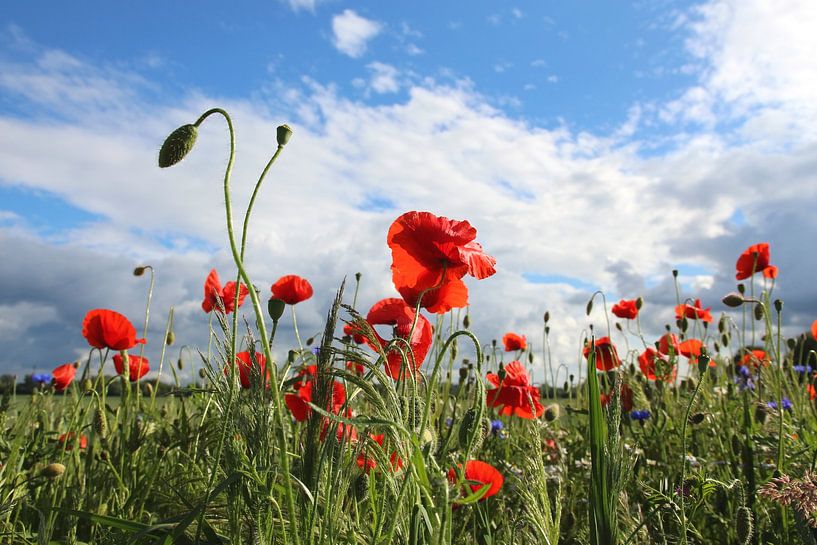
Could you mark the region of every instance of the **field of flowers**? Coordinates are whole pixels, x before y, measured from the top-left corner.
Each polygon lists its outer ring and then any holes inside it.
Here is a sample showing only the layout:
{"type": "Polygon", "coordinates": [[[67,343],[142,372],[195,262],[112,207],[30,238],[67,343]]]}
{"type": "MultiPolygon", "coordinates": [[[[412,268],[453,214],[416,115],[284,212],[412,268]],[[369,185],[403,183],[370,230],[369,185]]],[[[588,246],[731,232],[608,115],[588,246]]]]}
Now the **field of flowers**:
{"type": "MultiPolygon", "coordinates": [[[[817,326],[797,338],[783,338],[780,325],[783,302],[772,298],[777,271],[765,242],[736,251],[736,290],[722,299],[733,311],[717,317],[697,299],[677,300],[675,323],[658,339],[644,337],[640,322],[641,298],[622,300],[608,308],[602,294],[593,294],[586,312],[603,311],[609,322],[605,332],[589,332],[582,348],[586,368],[559,385],[550,358],[535,355],[524,335],[499,331],[503,342],[483,345],[470,330],[467,284],[494,275],[496,260],[476,240],[478,231],[468,222],[411,210],[396,218],[385,235],[397,297],[386,297],[367,309],[356,309],[357,286],[340,286],[320,339],[298,339],[285,361],[274,361],[272,351],[279,322],[292,320],[297,335],[296,308],[314,295],[308,279],[286,274],[263,290],[243,266],[252,207],[265,176],[293,134],[285,124],[278,128],[278,148],[261,174],[239,229],[234,223],[230,189],[234,142],[230,117],[216,108],[173,132],[160,149],[159,167],[173,166],[194,148],[198,126],[213,114],[227,119],[232,153],[224,177],[227,229],[236,268],[225,283],[213,269],[203,281],[202,311],[210,315],[210,342],[200,349],[195,383],[183,384],[166,348],[176,343],[171,314],[164,337],[149,342],[162,347],[160,362],[148,361],[133,321],[112,309],[92,309],[77,327],[90,346],[89,358],[28,378],[36,386],[31,394],[16,393],[14,384],[3,386],[0,416],[0,543],[311,544],[436,544],[817,543],[817,411],[814,379],[817,326]],[[543,385],[532,383],[534,368],[547,379],[543,385]]],[[[544,312],[542,345],[547,346],[551,315],[544,312]]],[[[136,275],[154,272],[140,266],[136,275]]]]}

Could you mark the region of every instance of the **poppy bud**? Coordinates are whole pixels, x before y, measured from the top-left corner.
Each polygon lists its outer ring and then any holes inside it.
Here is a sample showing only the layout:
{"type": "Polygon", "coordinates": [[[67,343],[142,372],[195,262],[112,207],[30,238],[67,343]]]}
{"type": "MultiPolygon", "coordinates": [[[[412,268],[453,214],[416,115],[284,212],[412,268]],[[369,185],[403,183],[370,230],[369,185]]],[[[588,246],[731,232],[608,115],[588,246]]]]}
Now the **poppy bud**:
{"type": "Polygon", "coordinates": [[[745,286],[743,283],[739,283],[737,286],[738,291],[741,295],[745,294],[745,286]]]}
{"type": "Polygon", "coordinates": [[[177,361],[177,367],[179,370],[183,370],[183,361],[180,357],[177,361]]]}
{"type": "Polygon", "coordinates": [[[588,302],[586,308],[586,315],[588,315],[589,316],[592,311],[593,307],[593,299],[591,298],[588,302]]]}
{"type": "Polygon", "coordinates": [[[688,321],[685,316],[678,320],[676,324],[681,331],[685,332],[688,328],[688,321]]]}
{"type": "Polygon", "coordinates": [[[725,347],[729,345],[729,336],[726,334],[725,334],[721,336],[722,345],[725,347]]]}
{"type": "Polygon", "coordinates": [[[548,335],[550,330],[550,328],[551,327],[547,326],[545,328],[545,335],[548,335]]]}
{"type": "Polygon", "coordinates": [[[569,385],[567,381],[565,381],[563,385],[563,389],[566,393],[569,389],[569,385]]]}
{"type": "Polygon", "coordinates": [[[533,364],[534,362],[534,356],[532,352],[529,352],[528,354],[528,358],[529,364],[533,364]]]}
{"type": "Polygon", "coordinates": [[[703,375],[707,370],[709,366],[710,361],[711,361],[707,354],[703,353],[697,358],[698,371],[700,375],[703,375]]]}
{"type": "Polygon", "coordinates": [[[469,372],[467,367],[460,367],[459,372],[459,374],[460,382],[465,381],[467,377],[469,372]]]}
{"type": "Polygon", "coordinates": [[[51,480],[55,479],[64,473],[66,468],[63,464],[59,463],[51,463],[44,467],[40,474],[51,480]]]}
{"type": "Polygon", "coordinates": [[[314,337],[309,337],[306,341],[306,346],[311,346],[314,342],[314,337]]]}
{"type": "Polygon", "coordinates": [[[73,367],[76,369],[79,369],[81,365],[80,361],[78,360],[73,363],[73,367]]]}
{"type": "Polygon", "coordinates": [[[466,411],[460,424],[458,435],[459,444],[460,448],[467,448],[470,439],[477,431],[477,427],[479,424],[478,413],[476,409],[472,408],[466,411]]]}
{"type": "Polygon", "coordinates": [[[283,300],[273,297],[268,300],[268,312],[273,322],[277,322],[280,319],[284,312],[286,303],[283,300]]]}
{"type": "Polygon", "coordinates": [[[671,332],[671,326],[669,324],[665,324],[665,329],[667,332],[671,332]]]}
{"type": "Polygon", "coordinates": [[[718,342],[716,340],[713,344],[714,349],[716,353],[719,353],[720,351],[720,346],[718,342]]]}
{"type": "Polygon", "coordinates": [[[278,145],[282,147],[286,145],[290,139],[292,135],[292,130],[288,125],[284,124],[277,127],[277,141],[278,145]]]}
{"type": "Polygon", "coordinates": [[[745,506],[740,506],[736,513],[735,520],[737,532],[738,542],[741,545],[748,545],[751,541],[754,529],[753,526],[753,516],[751,510],[745,506]]]}
{"type": "Polygon", "coordinates": [[[296,352],[293,350],[289,350],[287,359],[289,364],[293,364],[296,358],[296,352]]]}
{"type": "Polygon", "coordinates": [[[174,165],[181,161],[192,149],[195,143],[197,135],[197,126],[190,124],[179,127],[168,136],[160,149],[158,163],[159,167],[166,168],[174,165]]]}
{"type": "Polygon", "coordinates": [[[493,339],[492,342],[492,347],[495,348],[496,348],[497,344],[497,340],[495,339],[493,339]]]}
{"type": "Polygon", "coordinates": [[[99,436],[104,438],[106,434],[107,430],[107,422],[105,413],[103,409],[99,408],[95,410],[93,423],[95,431],[99,436]]]}
{"type": "Polygon", "coordinates": [[[137,266],[133,271],[133,275],[137,277],[142,276],[147,268],[144,266],[137,266]]]}
{"type": "Polygon", "coordinates": [[[639,296],[636,300],[635,304],[636,308],[636,309],[640,311],[643,305],[643,298],[639,296]]]}
{"type": "Polygon", "coordinates": [[[623,330],[620,322],[616,322],[615,325],[616,329],[622,332],[623,332],[623,330]]]}
{"type": "Polygon", "coordinates": [[[783,305],[783,301],[779,299],[776,299],[773,303],[775,309],[778,313],[782,311],[783,305]]]}
{"type": "Polygon", "coordinates": [[[754,307],[753,311],[754,317],[758,321],[763,319],[765,311],[764,307],[760,304],[756,304],[754,307]]]}
{"type": "Polygon", "coordinates": [[[569,376],[569,380],[571,384],[574,382],[575,378],[573,374],[570,374],[569,376]]]}
{"type": "Polygon", "coordinates": [[[550,317],[549,311],[545,311],[544,316],[544,322],[546,325],[549,321],[550,317]]]}
{"type": "Polygon", "coordinates": [[[206,377],[206,373],[204,369],[205,368],[200,368],[199,371],[199,376],[201,379],[205,379],[206,377]]]}
{"type": "Polygon", "coordinates": [[[673,269],[672,272],[672,276],[675,278],[677,278],[679,273],[677,269],[673,269]]]}
{"type": "Polygon", "coordinates": [[[792,338],[788,338],[790,339],[787,339],[786,344],[789,350],[794,350],[796,347],[796,340],[792,338]]]}
{"type": "Polygon", "coordinates": [[[560,406],[557,404],[551,404],[553,405],[548,405],[544,412],[545,420],[549,422],[552,422],[558,419],[560,415],[560,406]]]}
{"type": "Polygon", "coordinates": [[[165,344],[168,346],[172,345],[175,341],[175,333],[171,330],[166,334],[165,344]]]}
{"type": "Polygon", "coordinates": [[[153,384],[147,382],[143,384],[145,390],[145,394],[152,397],[153,393],[153,384]]]}
{"type": "Polygon", "coordinates": [[[360,272],[356,272],[355,275],[356,282],[360,282],[360,281],[362,277],[362,273],[360,272]]]}
{"type": "Polygon", "coordinates": [[[463,326],[465,329],[469,329],[470,325],[470,319],[469,315],[466,315],[463,320],[463,326]]]}

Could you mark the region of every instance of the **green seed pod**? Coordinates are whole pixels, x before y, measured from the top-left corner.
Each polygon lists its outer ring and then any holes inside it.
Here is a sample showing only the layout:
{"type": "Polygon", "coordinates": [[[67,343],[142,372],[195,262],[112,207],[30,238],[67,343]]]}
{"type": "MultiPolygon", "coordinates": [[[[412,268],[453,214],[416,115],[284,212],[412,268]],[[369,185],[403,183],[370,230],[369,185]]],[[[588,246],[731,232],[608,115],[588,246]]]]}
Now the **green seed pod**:
{"type": "Polygon", "coordinates": [[[368,496],[369,486],[369,477],[367,473],[361,473],[355,480],[354,485],[354,489],[355,497],[357,501],[361,501],[368,496]]]}
{"type": "Polygon", "coordinates": [[[550,318],[550,314],[549,311],[545,311],[543,318],[544,318],[544,323],[546,324],[548,323],[550,318]]]}
{"type": "Polygon", "coordinates": [[[753,522],[753,516],[751,510],[745,506],[741,506],[737,511],[735,517],[735,522],[737,531],[738,543],[741,545],[748,545],[750,542],[754,531],[753,522]]]}
{"type": "Polygon", "coordinates": [[[534,362],[534,356],[532,352],[529,352],[528,355],[528,361],[531,366],[534,362]]]}
{"type": "Polygon", "coordinates": [[[479,424],[478,413],[476,409],[472,408],[465,412],[461,421],[458,434],[459,446],[464,449],[467,448],[469,441],[474,434],[478,434],[478,428],[479,424]]]}
{"type": "Polygon", "coordinates": [[[92,392],[93,388],[93,381],[90,379],[85,379],[83,382],[82,389],[84,393],[92,392]]]}
{"type": "Polygon", "coordinates": [[[672,272],[672,276],[677,279],[679,272],[677,269],[673,269],[672,272]]]}
{"type": "Polygon", "coordinates": [[[636,305],[636,309],[640,311],[643,305],[643,298],[639,296],[636,300],[635,307],[636,305]]]}
{"type": "Polygon", "coordinates": [[[146,270],[146,266],[137,266],[133,271],[133,275],[137,277],[142,276],[146,270]]]}
{"type": "Polygon", "coordinates": [[[96,432],[100,437],[105,438],[107,431],[107,421],[105,413],[103,409],[97,408],[94,414],[93,424],[96,432]]]}
{"type": "Polygon", "coordinates": [[[728,346],[729,344],[729,336],[725,334],[721,336],[721,342],[724,347],[728,346]]]}
{"type": "Polygon", "coordinates": [[[590,315],[593,309],[593,299],[591,298],[588,302],[586,308],[586,315],[590,315]]]}
{"type": "Polygon", "coordinates": [[[277,142],[279,146],[285,146],[288,142],[292,135],[292,130],[288,125],[284,124],[277,127],[277,142]]]}
{"type": "Polygon", "coordinates": [[[743,295],[744,294],[746,289],[744,284],[743,283],[739,283],[737,286],[737,291],[738,289],[739,294],[743,295]]]}
{"type": "Polygon", "coordinates": [[[204,368],[200,368],[198,373],[200,378],[203,379],[207,378],[206,377],[206,372],[204,368]]]}
{"type": "Polygon", "coordinates": [[[63,464],[59,463],[51,463],[44,467],[41,472],[42,475],[51,480],[55,479],[64,473],[66,468],[63,464]]]}
{"type": "Polygon", "coordinates": [[[306,341],[306,346],[311,346],[314,342],[314,337],[309,337],[306,341]]]}
{"type": "Polygon", "coordinates": [[[567,381],[565,381],[563,385],[563,389],[565,392],[569,391],[569,385],[567,381]]]}
{"type": "Polygon", "coordinates": [[[268,300],[268,312],[273,322],[277,322],[280,319],[284,312],[286,304],[283,300],[273,297],[268,300]]]}
{"type": "Polygon", "coordinates": [[[196,141],[197,133],[197,126],[190,124],[179,127],[168,136],[160,149],[158,163],[159,167],[166,168],[174,165],[181,161],[192,149],[196,141]]]}
{"type": "Polygon", "coordinates": [[[459,376],[460,382],[462,382],[466,380],[468,376],[469,370],[467,367],[460,367],[459,370],[459,376]]]}

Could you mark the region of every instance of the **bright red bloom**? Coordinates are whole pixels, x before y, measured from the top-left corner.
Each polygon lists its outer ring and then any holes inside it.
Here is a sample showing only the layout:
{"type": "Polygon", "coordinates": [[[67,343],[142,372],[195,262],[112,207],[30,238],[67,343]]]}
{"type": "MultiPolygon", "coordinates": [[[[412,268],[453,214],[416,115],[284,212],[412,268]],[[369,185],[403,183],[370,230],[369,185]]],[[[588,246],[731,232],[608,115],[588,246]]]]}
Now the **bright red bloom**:
{"type": "Polygon", "coordinates": [[[623,299],[612,306],[611,312],[617,317],[631,320],[637,317],[639,310],[637,307],[637,300],[625,300],[623,299]]]}
{"type": "MultiPolygon", "coordinates": [[[[412,372],[421,366],[433,342],[433,329],[429,321],[422,315],[417,316],[417,320],[412,337],[408,339],[415,316],[415,311],[402,300],[395,298],[388,298],[375,303],[369,311],[366,318],[373,329],[376,324],[394,326],[394,337],[409,341],[410,352],[405,342],[399,342],[388,351],[385,371],[388,376],[395,379],[404,377],[410,374],[407,370],[400,371],[403,365],[401,351],[406,352],[409,365],[413,365],[412,372]]],[[[380,346],[372,346],[374,350],[386,349],[388,342],[375,331],[375,335],[380,346]]],[[[367,344],[373,344],[367,339],[367,344]]]]}
{"type": "MultiPolygon", "coordinates": [[[[61,444],[65,444],[65,450],[68,451],[73,450],[74,440],[76,436],[75,432],[67,432],[69,433],[64,433],[59,436],[58,441],[61,444]]],[[[84,434],[80,434],[79,445],[81,450],[85,450],[87,447],[88,438],[84,434]]]]}
{"type": "Polygon", "coordinates": [[[745,353],[744,353],[737,365],[740,366],[751,366],[756,369],[762,366],[765,367],[770,365],[771,361],[765,351],[760,349],[753,349],[745,353]]]}
{"type": "Polygon", "coordinates": [[[810,329],[812,337],[816,340],[817,340],[817,320],[815,320],[812,324],[810,329]]]}
{"type": "MultiPolygon", "coordinates": [[[[236,365],[239,375],[239,380],[242,388],[247,389],[251,387],[251,379],[253,372],[253,361],[248,351],[244,351],[236,354],[236,365]]],[[[255,361],[263,381],[267,382],[266,371],[266,358],[261,352],[255,352],[255,361]]],[[[225,366],[224,371],[225,376],[228,376],[230,371],[229,366],[225,366]]]]}
{"type": "Polygon", "coordinates": [[[658,380],[666,382],[674,380],[677,372],[676,367],[670,364],[668,358],[651,347],[647,347],[645,351],[638,357],[638,361],[640,369],[648,380],[658,380]]]}
{"type": "Polygon", "coordinates": [[[343,332],[345,336],[351,337],[353,341],[357,344],[363,344],[365,341],[365,337],[362,330],[361,331],[358,327],[354,327],[351,323],[346,323],[343,327],[343,332]]]}
{"type": "Polygon", "coordinates": [[[127,350],[138,344],[145,344],[145,339],[136,339],[136,329],[126,317],[114,311],[106,309],[95,309],[88,312],[83,321],[82,335],[86,338],[90,346],[101,349],[106,348],[117,351],[127,350]]]}
{"type": "Polygon", "coordinates": [[[57,367],[52,371],[53,383],[57,392],[64,391],[71,383],[74,380],[77,370],[73,363],[67,363],[57,367]]]}
{"type": "MultiPolygon", "coordinates": [[[[216,270],[212,269],[205,281],[204,288],[204,298],[202,302],[202,308],[204,312],[209,313],[214,309],[218,308],[218,299],[221,299],[226,314],[233,312],[236,292],[236,282],[230,281],[222,287],[216,270]]],[[[241,283],[238,304],[240,308],[249,292],[248,287],[241,283]]]]}
{"type": "Polygon", "coordinates": [[[755,273],[764,271],[769,266],[770,252],[768,243],[759,243],[749,247],[741,254],[736,263],[736,279],[741,280],[749,278],[755,273]]]}
{"type": "Polygon", "coordinates": [[[671,350],[673,355],[677,355],[680,353],[680,349],[678,339],[675,334],[670,333],[666,333],[659,339],[658,346],[658,352],[665,355],[669,356],[671,350]]]}
{"type": "MultiPolygon", "coordinates": [[[[134,355],[127,355],[128,361],[129,379],[132,383],[142,378],[142,377],[150,371],[148,360],[147,358],[134,355]]],[[[123,356],[120,354],[115,354],[113,358],[114,366],[117,373],[121,375],[123,370],[123,356]]]]}
{"type": "MultiPolygon", "coordinates": [[[[622,383],[620,394],[620,398],[621,408],[623,412],[627,413],[631,411],[633,406],[633,398],[634,394],[631,388],[626,383],[622,383]]],[[[612,399],[612,391],[610,394],[600,393],[600,401],[603,408],[608,405],[612,399]]]]}
{"type": "Polygon", "coordinates": [[[387,237],[388,244],[392,251],[393,284],[410,306],[416,305],[421,293],[425,290],[431,290],[423,295],[422,306],[433,313],[443,313],[453,308],[461,308],[468,304],[468,294],[462,278],[467,274],[481,280],[495,274],[495,259],[485,254],[480,244],[475,242],[476,230],[466,221],[459,221],[437,216],[429,212],[410,211],[400,216],[391,224],[387,237]]]}
{"type": "MultiPolygon", "coordinates": [[[[687,339],[679,344],[679,352],[684,356],[688,358],[691,365],[697,364],[697,358],[703,354],[703,343],[697,339],[687,339]]],[[[710,360],[708,365],[711,367],[716,367],[716,363],[714,360],[710,360]]]]}
{"type": "MultiPolygon", "coordinates": [[[[367,473],[372,469],[378,466],[375,458],[369,455],[367,451],[363,450],[358,455],[356,459],[356,464],[367,473]]],[[[399,471],[403,467],[403,462],[395,450],[390,455],[391,468],[393,472],[399,471]]],[[[384,434],[370,434],[370,438],[382,449],[384,441],[384,434]]]]}
{"type": "MultiPolygon", "coordinates": [[[[491,485],[479,501],[483,501],[499,492],[504,482],[504,478],[498,470],[488,463],[476,460],[470,460],[465,463],[464,480],[474,482],[469,484],[472,493],[480,490],[487,485],[491,485]]],[[[451,468],[448,473],[448,478],[450,482],[457,483],[457,470],[451,468]]],[[[459,463],[458,468],[463,467],[459,463]]]]}
{"type": "MultiPolygon", "coordinates": [[[[317,377],[317,366],[311,365],[300,371],[297,376],[301,378],[293,384],[296,394],[285,394],[285,402],[295,419],[300,422],[309,419],[312,413],[312,409],[308,404],[313,401],[313,397],[315,390],[315,380],[317,377]]],[[[327,410],[335,414],[339,414],[346,402],[346,394],[344,386],[341,382],[335,381],[333,383],[332,398],[329,402],[327,410]]]]}
{"type": "Polygon", "coordinates": [[[816,397],[817,399],[817,391],[813,385],[809,383],[808,385],[807,383],[807,391],[809,395],[810,400],[815,400],[816,397]]]}
{"type": "Polygon", "coordinates": [[[310,283],[305,279],[296,275],[286,275],[278,279],[271,287],[272,296],[283,301],[288,304],[294,305],[312,297],[313,293],[313,289],[310,283]]]}
{"type": "Polygon", "coordinates": [[[679,305],[675,307],[676,319],[680,319],[683,317],[690,319],[699,319],[705,322],[710,322],[714,321],[710,313],[711,307],[707,307],[706,309],[702,308],[702,304],[700,299],[696,299],[694,305],[685,304],[679,305]]]}
{"type": "Polygon", "coordinates": [[[763,269],[762,273],[765,278],[774,279],[778,278],[778,266],[770,265],[764,269],[763,269]]]}
{"type": "MultiPolygon", "coordinates": [[[[610,338],[605,336],[595,340],[594,346],[595,364],[597,369],[603,371],[609,371],[620,366],[621,362],[617,354],[616,348],[611,342],[610,338]]],[[[583,350],[584,357],[588,358],[590,351],[589,341],[587,342],[583,350]]]]}
{"type": "Polygon", "coordinates": [[[514,415],[527,419],[531,419],[541,416],[544,411],[544,407],[540,402],[540,390],[530,384],[530,375],[523,365],[518,361],[513,361],[504,367],[505,376],[501,383],[498,374],[488,373],[486,379],[495,387],[487,391],[486,400],[488,406],[495,407],[502,407],[499,411],[499,415],[514,415]]]}
{"type": "Polygon", "coordinates": [[[521,336],[515,333],[509,332],[504,335],[502,339],[505,351],[508,352],[520,350],[525,350],[527,347],[526,336],[521,336]]]}

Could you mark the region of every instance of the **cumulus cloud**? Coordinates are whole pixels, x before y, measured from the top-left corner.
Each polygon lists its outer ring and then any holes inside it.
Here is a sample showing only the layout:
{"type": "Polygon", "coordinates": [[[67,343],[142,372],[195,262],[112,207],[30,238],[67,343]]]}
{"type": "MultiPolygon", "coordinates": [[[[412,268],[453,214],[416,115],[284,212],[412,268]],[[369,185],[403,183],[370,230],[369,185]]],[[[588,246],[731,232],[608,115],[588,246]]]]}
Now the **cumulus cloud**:
{"type": "Polygon", "coordinates": [[[377,36],[382,31],[382,24],[374,20],[366,19],[350,9],[346,9],[341,14],[335,15],[332,19],[333,43],[340,52],[353,58],[361,57],[366,51],[368,42],[377,36]]]}
{"type": "Polygon", "coordinates": [[[367,65],[367,67],[372,73],[369,84],[371,89],[380,94],[397,92],[400,87],[398,79],[399,72],[394,66],[379,62],[374,62],[367,65]]]}

